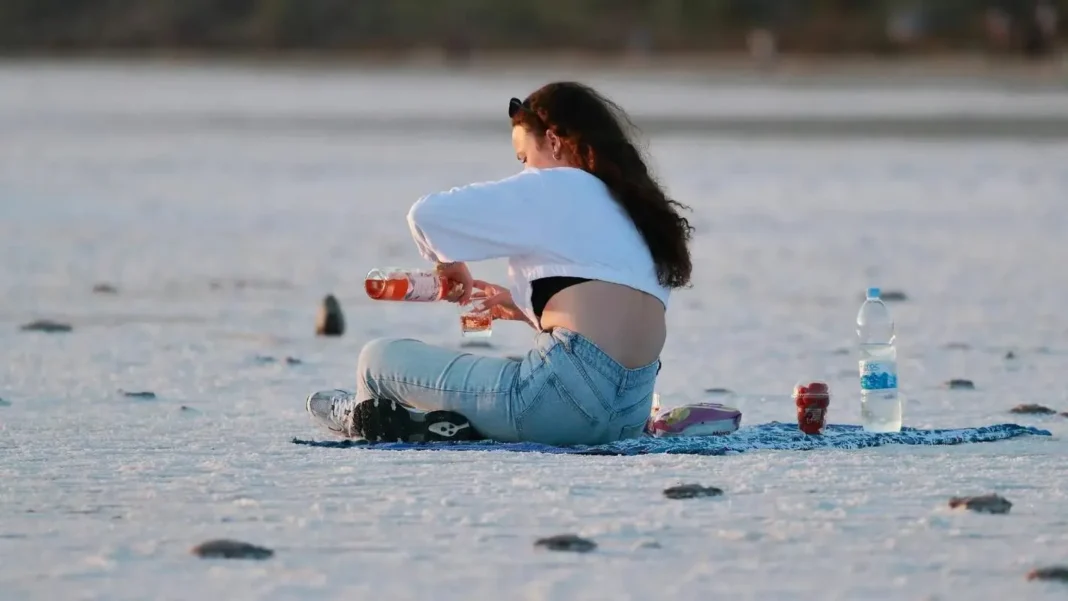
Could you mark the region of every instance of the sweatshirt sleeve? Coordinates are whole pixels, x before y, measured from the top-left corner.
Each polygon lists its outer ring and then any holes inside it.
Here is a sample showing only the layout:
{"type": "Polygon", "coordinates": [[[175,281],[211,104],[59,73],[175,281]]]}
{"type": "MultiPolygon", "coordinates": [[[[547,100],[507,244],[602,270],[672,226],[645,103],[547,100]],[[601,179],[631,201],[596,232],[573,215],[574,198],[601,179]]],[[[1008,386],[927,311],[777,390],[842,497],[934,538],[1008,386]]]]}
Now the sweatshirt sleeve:
{"type": "Polygon", "coordinates": [[[538,217],[545,212],[544,171],[529,169],[499,181],[476,183],[421,197],[409,210],[407,219],[411,233],[421,255],[429,261],[444,262],[464,262],[523,255],[533,250],[540,236],[538,217]]]}

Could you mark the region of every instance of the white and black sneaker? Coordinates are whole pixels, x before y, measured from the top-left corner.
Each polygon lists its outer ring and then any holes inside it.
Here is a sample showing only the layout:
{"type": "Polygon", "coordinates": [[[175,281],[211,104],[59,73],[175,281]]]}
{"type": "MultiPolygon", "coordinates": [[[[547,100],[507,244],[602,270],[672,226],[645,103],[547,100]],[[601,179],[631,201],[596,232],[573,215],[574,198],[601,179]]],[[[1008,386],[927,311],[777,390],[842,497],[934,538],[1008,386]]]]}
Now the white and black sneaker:
{"type": "Polygon", "coordinates": [[[483,438],[462,415],[451,411],[421,411],[392,400],[380,399],[357,401],[353,393],[341,390],[319,391],[308,397],[307,406],[309,412],[316,421],[334,433],[349,438],[363,439],[370,443],[381,442],[403,442],[414,443],[440,441],[462,441],[479,440],[483,438]]]}
{"type": "Polygon", "coordinates": [[[351,438],[350,431],[351,417],[357,404],[354,393],[339,389],[314,392],[308,397],[306,403],[307,410],[317,424],[340,436],[351,438]]]}

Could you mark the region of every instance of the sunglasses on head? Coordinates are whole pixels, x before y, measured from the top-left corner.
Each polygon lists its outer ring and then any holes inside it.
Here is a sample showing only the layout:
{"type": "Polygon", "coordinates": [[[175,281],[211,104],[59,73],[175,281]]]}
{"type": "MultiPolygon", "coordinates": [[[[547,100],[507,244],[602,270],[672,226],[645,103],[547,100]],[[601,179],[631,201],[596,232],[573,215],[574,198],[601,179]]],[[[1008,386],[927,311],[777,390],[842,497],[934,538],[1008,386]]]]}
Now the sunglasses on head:
{"type": "Polygon", "coordinates": [[[514,97],[510,99],[508,109],[508,117],[513,118],[519,111],[524,109],[525,107],[523,103],[520,99],[514,97]]]}

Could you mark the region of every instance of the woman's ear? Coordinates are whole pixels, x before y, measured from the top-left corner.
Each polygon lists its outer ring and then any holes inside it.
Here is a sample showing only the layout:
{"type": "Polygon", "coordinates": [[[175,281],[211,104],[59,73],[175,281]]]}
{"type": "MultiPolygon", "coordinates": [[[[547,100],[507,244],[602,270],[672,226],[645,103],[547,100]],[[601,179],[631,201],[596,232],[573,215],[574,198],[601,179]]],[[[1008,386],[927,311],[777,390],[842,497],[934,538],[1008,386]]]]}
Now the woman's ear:
{"type": "Polygon", "coordinates": [[[555,155],[559,155],[561,150],[561,140],[555,133],[551,131],[546,131],[546,139],[549,144],[549,150],[555,155]]]}

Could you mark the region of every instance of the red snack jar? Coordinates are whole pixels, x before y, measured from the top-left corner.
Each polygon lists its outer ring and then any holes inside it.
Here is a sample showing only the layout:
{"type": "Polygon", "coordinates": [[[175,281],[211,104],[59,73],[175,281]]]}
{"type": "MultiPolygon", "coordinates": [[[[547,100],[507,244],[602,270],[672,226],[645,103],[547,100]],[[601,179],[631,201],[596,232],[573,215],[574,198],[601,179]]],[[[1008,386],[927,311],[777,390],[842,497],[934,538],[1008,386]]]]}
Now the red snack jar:
{"type": "Polygon", "coordinates": [[[799,384],[795,387],[793,396],[797,410],[798,428],[803,432],[810,435],[820,435],[826,423],[826,416],[830,399],[829,389],[826,383],[820,382],[812,382],[806,385],[799,384]]]}

